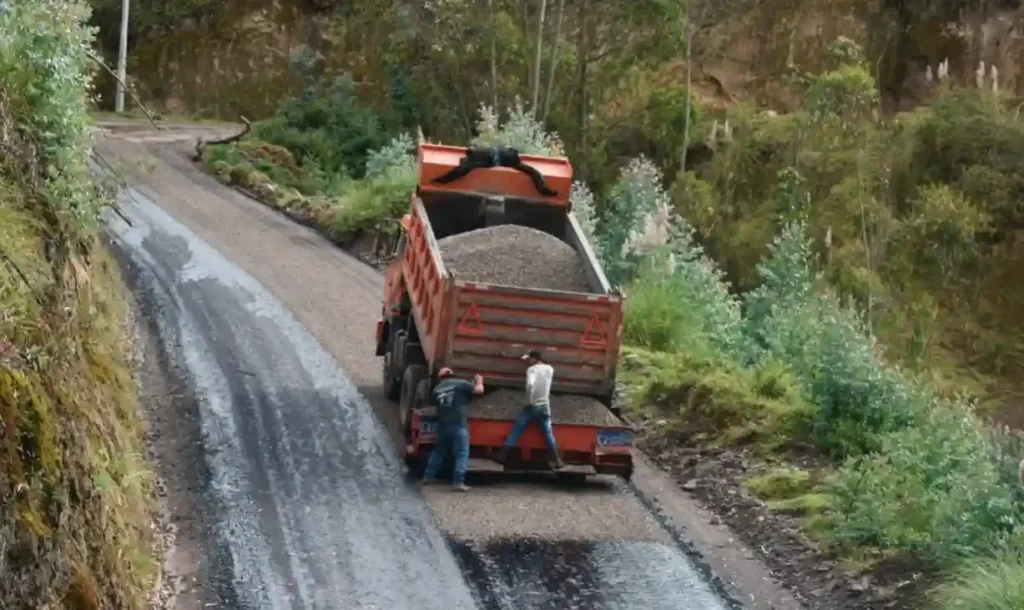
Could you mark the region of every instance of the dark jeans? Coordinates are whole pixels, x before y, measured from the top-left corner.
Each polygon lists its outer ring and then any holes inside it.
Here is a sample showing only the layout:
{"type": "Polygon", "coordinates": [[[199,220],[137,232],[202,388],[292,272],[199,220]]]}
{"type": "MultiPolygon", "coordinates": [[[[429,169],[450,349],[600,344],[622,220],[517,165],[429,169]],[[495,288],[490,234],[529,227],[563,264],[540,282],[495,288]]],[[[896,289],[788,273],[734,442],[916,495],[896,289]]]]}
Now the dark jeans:
{"type": "Polygon", "coordinates": [[[437,433],[437,440],[427,463],[424,475],[424,480],[431,480],[436,479],[438,471],[450,449],[454,455],[454,465],[452,485],[462,485],[468,467],[469,455],[469,436],[467,426],[463,423],[439,423],[437,433]]]}
{"type": "Polygon", "coordinates": [[[505,442],[505,450],[515,447],[520,436],[527,426],[532,422],[537,422],[540,427],[545,439],[546,444],[552,458],[558,458],[557,447],[553,433],[550,414],[541,409],[531,405],[527,405],[522,410],[512,425],[512,429],[505,442]]]}

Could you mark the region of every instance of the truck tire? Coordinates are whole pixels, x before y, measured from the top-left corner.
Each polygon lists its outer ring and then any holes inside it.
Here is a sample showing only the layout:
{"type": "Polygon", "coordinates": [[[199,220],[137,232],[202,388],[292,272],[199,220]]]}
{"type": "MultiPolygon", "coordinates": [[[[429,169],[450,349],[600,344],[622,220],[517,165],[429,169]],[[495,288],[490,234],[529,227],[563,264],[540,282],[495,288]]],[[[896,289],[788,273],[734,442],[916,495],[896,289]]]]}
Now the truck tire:
{"type": "MultiPolygon", "coordinates": [[[[403,460],[406,465],[408,477],[413,480],[420,480],[424,476],[427,461],[429,456],[418,453],[410,455],[403,450],[403,460]]],[[[428,376],[419,381],[415,396],[414,407],[419,401],[424,400],[430,388],[430,380],[428,376]]],[[[402,431],[404,444],[408,443],[412,437],[411,422],[406,421],[402,426],[402,431]]]]}
{"type": "Polygon", "coordinates": [[[393,373],[393,368],[392,363],[393,353],[392,349],[393,345],[389,339],[387,350],[382,358],[382,382],[385,395],[388,400],[396,403],[400,401],[401,381],[393,373]]]}
{"type": "Polygon", "coordinates": [[[412,410],[418,406],[417,394],[420,389],[420,382],[426,379],[429,374],[427,368],[422,365],[410,365],[405,369],[401,383],[400,390],[399,404],[401,425],[403,430],[408,431],[408,427],[410,423],[410,418],[412,410]]]}

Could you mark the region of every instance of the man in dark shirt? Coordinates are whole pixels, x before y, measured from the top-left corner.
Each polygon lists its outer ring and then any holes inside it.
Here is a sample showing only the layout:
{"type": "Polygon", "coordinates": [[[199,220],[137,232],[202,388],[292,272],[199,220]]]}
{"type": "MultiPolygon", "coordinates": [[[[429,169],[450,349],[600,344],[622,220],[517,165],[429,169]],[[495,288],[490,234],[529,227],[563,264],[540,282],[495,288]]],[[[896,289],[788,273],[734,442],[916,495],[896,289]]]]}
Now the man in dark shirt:
{"type": "Polygon", "coordinates": [[[437,440],[427,463],[423,483],[428,484],[436,482],[437,472],[449,450],[453,452],[455,460],[452,482],[453,488],[458,491],[466,491],[470,488],[464,484],[464,477],[468,466],[469,454],[469,437],[466,416],[466,412],[473,396],[483,394],[484,390],[482,375],[476,374],[473,382],[455,378],[451,369],[445,366],[438,373],[439,380],[432,391],[432,399],[437,408],[437,440]]]}

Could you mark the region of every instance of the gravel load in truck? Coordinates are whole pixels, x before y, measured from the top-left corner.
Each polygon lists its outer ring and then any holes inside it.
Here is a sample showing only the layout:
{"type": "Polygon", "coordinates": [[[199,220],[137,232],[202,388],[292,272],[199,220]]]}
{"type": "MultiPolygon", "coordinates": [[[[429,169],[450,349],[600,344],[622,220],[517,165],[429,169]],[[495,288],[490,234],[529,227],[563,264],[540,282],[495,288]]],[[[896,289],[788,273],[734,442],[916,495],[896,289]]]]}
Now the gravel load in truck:
{"type": "MultiPolygon", "coordinates": [[[[610,426],[621,425],[620,420],[601,402],[591,397],[579,395],[551,395],[552,424],[563,424],[602,425],[610,426]]],[[[525,393],[521,390],[501,389],[473,399],[468,413],[469,417],[486,419],[509,420],[515,419],[525,403],[525,393]]]]}
{"type": "Polygon", "coordinates": [[[580,254],[568,244],[549,234],[532,228],[516,225],[498,225],[451,236],[437,241],[445,267],[463,280],[530,288],[591,293],[584,261],[580,254]]]}

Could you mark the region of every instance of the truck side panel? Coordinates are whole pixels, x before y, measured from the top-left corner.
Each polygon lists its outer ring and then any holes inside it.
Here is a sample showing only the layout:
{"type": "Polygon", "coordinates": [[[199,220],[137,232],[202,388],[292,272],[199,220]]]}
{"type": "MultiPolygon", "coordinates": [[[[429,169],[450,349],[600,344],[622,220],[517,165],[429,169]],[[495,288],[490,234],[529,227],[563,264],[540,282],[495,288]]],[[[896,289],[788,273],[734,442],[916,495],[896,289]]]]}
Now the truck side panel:
{"type": "Polygon", "coordinates": [[[611,286],[596,255],[583,230],[575,213],[569,212],[565,241],[575,249],[583,258],[587,276],[593,290],[601,294],[611,294],[611,286]]]}
{"type": "Polygon", "coordinates": [[[601,397],[610,396],[613,391],[621,331],[621,301],[618,296],[569,293],[456,281],[451,299],[451,313],[444,363],[458,373],[480,372],[493,386],[521,387],[524,382],[522,356],[528,349],[540,349],[555,369],[553,392],[583,394],[601,397]]]}
{"type": "Polygon", "coordinates": [[[450,283],[447,272],[441,259],[429,218],[421,201],[413,195],[403,263],[403,272],[412,307],[412,314],[418,330],[420,340],[427,362],[433,365],[443,351],[442,342],[447,332],[445,324],[447,299],[448,295],[446,289],[450,283]]]}

